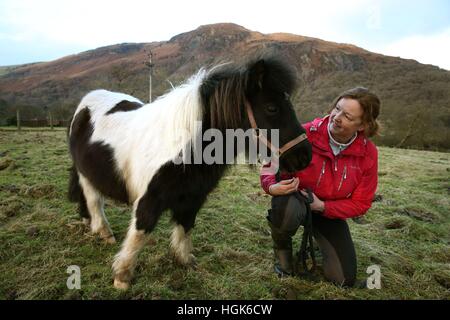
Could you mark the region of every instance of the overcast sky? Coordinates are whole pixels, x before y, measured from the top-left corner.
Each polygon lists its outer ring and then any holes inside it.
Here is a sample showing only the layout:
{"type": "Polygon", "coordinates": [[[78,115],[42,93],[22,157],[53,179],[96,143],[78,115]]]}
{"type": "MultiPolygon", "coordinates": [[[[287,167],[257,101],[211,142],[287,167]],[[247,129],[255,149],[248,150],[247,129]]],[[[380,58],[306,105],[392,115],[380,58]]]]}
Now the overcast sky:
{"type": "Polygon", "coordinates": [[[220,1],[208,0],[146,0],[0,0],[0,66],[50,60],[102,46],[126,42],[147,42],[167,40],[180,33],[194,30],[200,25],[224,22],[232,22],[251,30],[264,33],[283,32],[319,38],[330,41],[353,44],[368,50],[389,55],[415,59],[422,63],[433,64],[450,71],[450,0],[351,0],[329,1],[318,0],[310,1],[290,0],[224,0],[220,1]]]}

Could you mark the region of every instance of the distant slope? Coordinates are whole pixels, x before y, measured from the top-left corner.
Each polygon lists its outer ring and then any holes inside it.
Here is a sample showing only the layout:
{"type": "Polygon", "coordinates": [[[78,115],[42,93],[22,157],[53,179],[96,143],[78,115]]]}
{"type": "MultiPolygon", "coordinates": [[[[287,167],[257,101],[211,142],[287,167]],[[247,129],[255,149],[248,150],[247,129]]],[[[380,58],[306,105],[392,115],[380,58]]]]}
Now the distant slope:
{"type": "Polygon", "coordinates": [[[177,85],[202,66],[210,66],[223,61],[239,61],[245,56],[269,50],[288,59],[298,71],[299,88],[294,98],[297,114],[302,122],[308,121],[324,113],[335,96],[345,89],[359,85],[368,87],[379,95],[383,104],[381,119],[384,125],[383,136],[375,139],[377,143],[393,146],[404,140],[403,146],[434,149],[450,150],[450,140],[448,136],[450,124],[450,72],[431,65],[424,65],[417,62],[373,53],[349,44],[341,44],[286,33],[266,34],[251,31],[234,24],[214,24],[200,27],[193,31],[180,34],[164,42],[113,45],[65,57],[58,60],[10,68],[0,78],[0,109],[0,120],[14,115],[16,106],[23,106],[25,117],[43,114],[42,106],[49,106],[58,117],[68,117],[83,94],[95,88],[125,91],[147,101],[148,97],[148,71],[144,64],[147,60],[147,50],[151,49],[153,53],[154,71],[154,94],[159,95],[171,88],[168,80],[177,85]]]}
{"type": "Polygon", "coordinates": [[[38,63],[32,63],[30,64],[16,65],[4,66],[0,66],[0,76],[3,76],[9,73],[14,71],[19,68],[24,68],[22,67],[33,65],[38,63]]]}

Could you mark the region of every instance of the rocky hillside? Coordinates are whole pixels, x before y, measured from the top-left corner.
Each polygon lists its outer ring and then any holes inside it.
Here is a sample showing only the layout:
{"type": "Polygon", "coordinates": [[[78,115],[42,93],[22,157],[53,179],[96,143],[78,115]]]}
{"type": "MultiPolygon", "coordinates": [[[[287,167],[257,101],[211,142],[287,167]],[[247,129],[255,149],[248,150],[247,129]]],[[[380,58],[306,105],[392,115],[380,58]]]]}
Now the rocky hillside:
{"type": "Polygon", "coordinates": [[[321,115],[327,110],[332,100],[343,90],[356,86],[365,86],[376,92],[383,101],[381,120],[384,125],[383,136],[376,138],[376,142],[385,145],[450,150],[449,128],[450,124],[450,72],[431,65],[424,65],[417,62],[373,53],[349,44],[341,44],[290,34],[267,34],[251,31],[235,24],[214,24],[200,27],[193,31],[177,35],[168,41],[136,44],[120,44],[101,48],[65,57],[55,61],[0,68],[0,123],[14,117],[16,108],[20,107],[24,118],[42,117],[47,106],[57,118],[69,117],[80,98],[88,91],[97,88],[123,91],[136,96],[144,101],[148,101],[148,70],[145,64],[149,50],[153,51],[154,73],[154,96],[160,95],[170,89],[170,83],[177,85],[202,66],[209,66],[225,61],[239,61],[242,57],[269,50],[288,59],[298,71],[299,87],[294,99],[298,117],[304,122],[321,115]]]}

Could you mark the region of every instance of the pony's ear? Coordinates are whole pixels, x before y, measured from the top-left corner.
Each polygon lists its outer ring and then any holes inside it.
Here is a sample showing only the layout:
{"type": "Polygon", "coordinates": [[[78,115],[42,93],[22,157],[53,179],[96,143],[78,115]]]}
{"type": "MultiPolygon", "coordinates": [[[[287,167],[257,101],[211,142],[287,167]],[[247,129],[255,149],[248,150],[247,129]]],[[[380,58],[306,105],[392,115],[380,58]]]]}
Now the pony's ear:
{"type": "Polygon", "coordinates": [[[266,66],[264,61],[265,60],[261,59],[252,64],[249,69],[249,87],[252,89],[262,89],[263,85],[263,81],[266,70],[266,66]]]}

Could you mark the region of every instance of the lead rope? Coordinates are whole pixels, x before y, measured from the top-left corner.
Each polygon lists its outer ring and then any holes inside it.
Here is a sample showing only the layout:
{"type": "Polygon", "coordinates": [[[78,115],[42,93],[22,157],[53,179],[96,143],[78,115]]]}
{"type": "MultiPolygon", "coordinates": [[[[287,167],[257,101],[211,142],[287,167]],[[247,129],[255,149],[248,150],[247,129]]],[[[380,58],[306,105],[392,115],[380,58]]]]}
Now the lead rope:
{"type": "Polygon", "coordinates": [[[315,270],[316,266],[316,262],[314,249],[313,244],[313,234],[312,217],[312,213],[310,205],[313,201],[313,196],[311,190],[307,189],[308,198],[304,196],[299,192],[297,191],[298,196],[300,196],[305,200],[306,208],[306,215],[304,227],[304,231],[302,237],[302,241],[299,250],[297,254],[298,260],[302,261],[303,270],[304,268],[304,273],[311,273],[315,270]],[[312,265],[311,269],[308,269],[307,264],[308,254],[308,250],[312,261],[312,265]]]}

